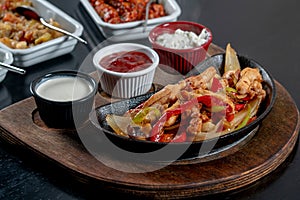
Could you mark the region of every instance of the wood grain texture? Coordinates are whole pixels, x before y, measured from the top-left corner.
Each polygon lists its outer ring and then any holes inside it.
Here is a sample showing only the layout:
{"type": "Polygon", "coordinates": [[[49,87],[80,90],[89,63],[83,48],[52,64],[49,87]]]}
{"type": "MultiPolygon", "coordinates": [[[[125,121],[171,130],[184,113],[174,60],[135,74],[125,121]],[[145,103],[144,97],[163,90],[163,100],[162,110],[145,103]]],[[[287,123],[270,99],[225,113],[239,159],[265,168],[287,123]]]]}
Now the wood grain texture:
{"type": "MultiPolygon", "coordinates": [[[[247,143],[235,152],[224,157],[206,162],[180,165],[170,165],[158,170],[146,173],[126,173],[108,167],[99,161],[87,151],[82,142],[74,130],[51,129],[45,126],[39,118],[34,100],[32,97],[26,99],[10,106],[0,111],[0,136],[9,143],[14,145],[18,145],[22,148],[28,148],[34,153],[54,162],[54,164],[61,166],[76,179],[80,181],[92,184],[98,184],[105,189],[141,197],[162,198],[175,198],[201,196],[208,194],[214,194],[234,190],[250,184],[262,178],[276,169],[289,155],[295,146],[298,136],[300,126],[299,113],[298,109],[294,101],[286,90],[280,83],[276,82],[277,95],[275,103],[272,110],[262,123],[256,135],[247,143]]],[[[108,155],[104,155],[107,162],[110,162],[116,165],[124,165],[128,167],[144,168],[147,169],[151,163],[147,164],[149,165],[127,161],[117,160],[108,155]]],[[[107,97],[103,98],[99,93],[96,98],[96,105],[102,105],[109,102],[107,97]]],[[[210,55],[217,53],[222,52],[222,49],[215,46],[210,47],[210,55]]],[[[95,138],[94,142],[97,143],[97,139],[93,133],[86,133],[95,138]]],[[[88,122],[82,131],[89,126],[88,122]]]]}

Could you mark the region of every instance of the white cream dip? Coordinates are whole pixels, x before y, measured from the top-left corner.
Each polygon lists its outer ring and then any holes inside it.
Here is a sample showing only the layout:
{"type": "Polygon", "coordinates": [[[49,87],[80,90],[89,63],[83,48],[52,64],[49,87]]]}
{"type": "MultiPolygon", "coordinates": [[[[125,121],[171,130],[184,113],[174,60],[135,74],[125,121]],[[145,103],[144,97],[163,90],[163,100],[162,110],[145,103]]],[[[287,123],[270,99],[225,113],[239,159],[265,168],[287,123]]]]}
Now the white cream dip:
{"type": "Polygon", "coordinates": [[[184,31],[180,29],[178,29],[173,33],[175,34],[165,33],[161,35],[160,35],[156,38],[156,42],[162,46],[169,48],[176,49],[184,49],[193,48],[201,45],[207,42],[210,35],[208,31],[204,28],[199,35],[197,35],[193,32],[188,31],[184,31]]]}
{"type": "Polygon", "coordinates": [[[36,91],[38,95],[45,99],[61,102],[72,101],[80,99],[85,97],[92,92],[92,87],[90,83],[86,80],[82,78],[77,77],[59,76],[50,79],[42,83],[37,87],[36,91]]]}

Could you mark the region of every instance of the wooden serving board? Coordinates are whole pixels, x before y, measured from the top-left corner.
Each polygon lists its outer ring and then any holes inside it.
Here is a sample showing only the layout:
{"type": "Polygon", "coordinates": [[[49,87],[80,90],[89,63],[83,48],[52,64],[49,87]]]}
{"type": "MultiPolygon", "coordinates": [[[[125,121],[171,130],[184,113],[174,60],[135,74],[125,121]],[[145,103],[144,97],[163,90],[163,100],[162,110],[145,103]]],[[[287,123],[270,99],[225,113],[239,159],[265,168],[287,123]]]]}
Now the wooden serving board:
{"type": "MultiPolygon", "coordinates": [[[[290,154],[295,146],[298,136],[300,126],[299,113],[297,106],[290,95],[280,83],[276,82],[277,95],[275,103],[272,110],[262,123],[253,138],[233,152],[225,156],[204,162],[187,162],[181,165],[171,164],[160,169],[145,173],[128,173],[116,170],[109,167],[98,160],[92,155],[86,149],[74,130],[53,129],[47,128],[40,119],[36,110],[36,106],[33,98],[31,97],[12,105],[0,111],[0,137],[11,144],[20,146],[20,148],[28,148],[33,153],[41,156],[48,160],[54,161],[55,164],[61,166],[77,180],[85,182],[99,185],[108,190],[140,197],[163,198],[174,198],[199,196],[220,193],[237,189],[250,184],[262,178],[276,169],[290,154]]],[[[115,158],[107,156],[106,161],[131,168],[146,169],[151,165],[157,165],[150,163],[146,164],[129,161],[116,160],[115,158]]],[[[96,97],[96,105],[102,105],[110,102],[109,97],[104,96],[99,93],[96,97]]],[[[213,44],[209,49],[210,56],[223,50],[213,44]]]]}

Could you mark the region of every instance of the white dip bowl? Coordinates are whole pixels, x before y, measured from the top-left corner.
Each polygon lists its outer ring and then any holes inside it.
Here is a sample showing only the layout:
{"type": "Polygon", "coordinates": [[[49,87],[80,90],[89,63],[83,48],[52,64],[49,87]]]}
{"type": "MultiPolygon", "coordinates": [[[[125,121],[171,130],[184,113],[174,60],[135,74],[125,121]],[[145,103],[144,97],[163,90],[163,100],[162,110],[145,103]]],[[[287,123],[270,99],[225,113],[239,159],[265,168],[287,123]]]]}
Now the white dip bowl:
{"type": "Polygon", "coordinates": [[[141,95],[147,93],[151,88],[156,69],[159,63],[159,58],[157,53],[152,49],[144,45],[132,43],[119,43],[117,44],[113,44],[102,48],[94,54],[93,59],[93,63],[97,70],[99,75],[100,84],[103,91],[113,97],[122,98],[129,98],[141,95]],[[105,57],[116,53],[129,52],[129,51],[140,52],[144,53],[151,59],[152,63],[148,66],[142,70],[125,72],[121,72],[110,70],[100,64],[100,61],[105,57]]]}

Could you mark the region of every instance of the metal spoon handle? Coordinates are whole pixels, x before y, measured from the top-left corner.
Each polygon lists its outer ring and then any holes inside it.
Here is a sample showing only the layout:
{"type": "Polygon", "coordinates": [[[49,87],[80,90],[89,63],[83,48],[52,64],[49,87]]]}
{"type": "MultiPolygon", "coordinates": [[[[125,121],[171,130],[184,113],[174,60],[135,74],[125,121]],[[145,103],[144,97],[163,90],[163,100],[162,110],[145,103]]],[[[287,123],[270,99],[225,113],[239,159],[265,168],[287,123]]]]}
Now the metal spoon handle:
{"type": "Polygon", "coordinates": [[[149,15],[149,9],[151,4],[153,0],[149,0],[149,1],[146,6],[146,10],[145,13],[146,11],[145,15],[146,13],[145,17],[145,21],[143,25],[143,32],[145,32],[147,27],[149,15]]]}
{"type": "Polygon", "coordinates": [[[0,68],[3,68],[8,70],[14,72],[21,74],[25,74],[27,72],[24,70],[11,65],[1,62],[0,63],[0,68]]]}
{"type": "Polygon", "coordinates": [[[81,38],[69,32],[59,28],[48,23],[42,18],[40,18],[40,22],[45,26],[52,29],[65,34],[74,38],[85,44],[87,44],[87,42],[81,38]]]}

